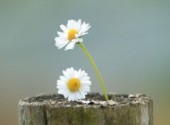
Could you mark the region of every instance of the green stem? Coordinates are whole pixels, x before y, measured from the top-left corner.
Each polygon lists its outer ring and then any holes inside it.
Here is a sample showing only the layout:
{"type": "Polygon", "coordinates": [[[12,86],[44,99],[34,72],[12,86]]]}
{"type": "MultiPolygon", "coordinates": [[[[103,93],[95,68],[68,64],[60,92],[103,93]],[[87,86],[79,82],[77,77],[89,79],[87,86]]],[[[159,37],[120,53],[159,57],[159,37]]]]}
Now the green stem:
{"type": "Polygon", "coordinates": [[[107,91],[106,91],[104,83],[100,73],[98,69],[96,64],[95,64],[94,60],[87,49],[86,48],[82,42],[79,42],[78,44],[79,46],[82,50],[86,56],[89,60],[98,78],[103,92],[105,99],[108,100],[108,98],[107,91]]]}

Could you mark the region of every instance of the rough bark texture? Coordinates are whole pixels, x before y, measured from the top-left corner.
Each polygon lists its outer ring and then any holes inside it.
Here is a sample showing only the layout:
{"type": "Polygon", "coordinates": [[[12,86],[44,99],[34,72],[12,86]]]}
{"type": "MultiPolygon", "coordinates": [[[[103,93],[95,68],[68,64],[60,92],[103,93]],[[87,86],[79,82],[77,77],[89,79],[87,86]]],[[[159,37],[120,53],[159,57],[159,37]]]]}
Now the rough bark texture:
{"type": "Polygon", "coordinates": [[[81,100],[77,102],[69,102],[60,95],[54,94],[42,94],[37,96],[24,99],[19,101],[19,125],[153,125],[153,109],[152,111],[153,105],[152,100],[148,97],[142,94],[132,95],[125,94],[121,95],[117,95],[111,94],[109,96],[110,101],[104,101],[102,96],[98,94],[94,93],[87,96],[86,100],[81,100]]]}

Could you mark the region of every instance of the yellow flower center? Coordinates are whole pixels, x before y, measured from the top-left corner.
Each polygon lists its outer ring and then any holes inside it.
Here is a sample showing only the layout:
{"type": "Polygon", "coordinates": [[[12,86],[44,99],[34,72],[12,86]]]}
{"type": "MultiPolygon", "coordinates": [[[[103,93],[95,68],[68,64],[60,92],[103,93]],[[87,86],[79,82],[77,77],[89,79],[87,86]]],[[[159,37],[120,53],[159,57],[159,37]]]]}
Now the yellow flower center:
{"type": "Polygon", "coordinates": [[[79,90],[80,88],[80,80],[76,78],[72,78],[68,81],[67,85],[69,90],[73,92],[75,92],[79,90]]]}
{"type": "Polygon", "coordinates": [[[79,32],[75,29],[70,29],[68,32],[68,37],[69,41],[70,41],[76,38],[76,36],[75,35],[79,32]]]}

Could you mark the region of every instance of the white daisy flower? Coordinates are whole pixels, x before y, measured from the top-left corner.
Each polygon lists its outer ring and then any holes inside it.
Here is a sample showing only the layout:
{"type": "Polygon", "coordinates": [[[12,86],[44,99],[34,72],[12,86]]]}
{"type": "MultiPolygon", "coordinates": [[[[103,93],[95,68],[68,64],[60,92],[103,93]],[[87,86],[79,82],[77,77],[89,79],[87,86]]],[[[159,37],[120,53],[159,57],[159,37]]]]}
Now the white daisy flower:
{"type": "Polygon", "coordinates": [[[80,99],[84,99],[88,92],[90,92],[90,87],[91,83],[90,78],[85,71],[84,71],[80,69],[77,71],[72,68],[69,68],[64,71],[63,70],[63,75],[62,77],[61,75],[59,80],[57,80],[57,86],[56,86],[58,89],[58,94],[60,94],[64,95],[65,98],[68,98],[69,101],[75,101],[80,99]]]}
{"type": "Polygon", "coordinates": [[[83,42],[82,36],[88,34],[87,30],[88,31],[90,27],[91,26],[87,23],[83,22],[79,19],[78,21],[74,20],[68,20],[67,26],[63,25],[60,25],[60,29],[61,28],[63,32],[58,32],[58,37],[55,38],[55,44],[58,48],[59,49],[63,48],[64,46],[65,48],[65,50],[73,49],[76,43],[81,42],[83,42]]]}

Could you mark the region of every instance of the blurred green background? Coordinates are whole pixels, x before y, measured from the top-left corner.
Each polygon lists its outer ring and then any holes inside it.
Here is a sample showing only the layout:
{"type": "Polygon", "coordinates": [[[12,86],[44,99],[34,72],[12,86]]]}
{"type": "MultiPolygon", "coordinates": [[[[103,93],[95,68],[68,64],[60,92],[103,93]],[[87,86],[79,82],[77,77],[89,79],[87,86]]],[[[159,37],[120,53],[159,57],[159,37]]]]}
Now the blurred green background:
{"type": "Polygon", "coordinates": [[[91,24],[91,28],[89,34],[84,37],[84,43],[93,56],[100,70],[109,92],[124,93],[144,93],[151,97],[154,101],[154,121],[155,125],[168,125],[170,122],[170,50],[170,0],[83,0],[0,0],[0,125],[18,125],[17,105],[19,100],[28,96],[32,96],[41,93],[56,93],[56,81],[61,74],[62,76],[62,70],[72,66],[76,69],[82,68],[91,76],[92,84],[91,88],[92,92],[101,92],[98,81],[88,61],[83,54],[77,45],[74,50],[70,51],[58,50],[54,45],[54,39],[57,35],[57,31],[60,30],[59,25],[66,24],[68,19],[81,19],[91,24]]]}

